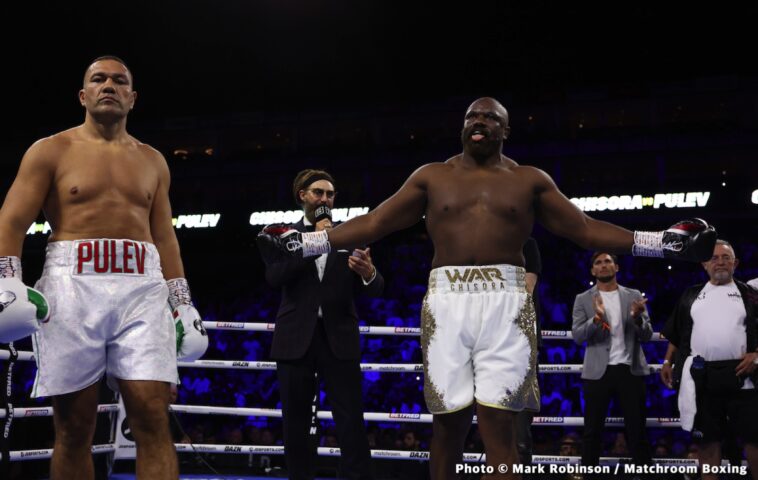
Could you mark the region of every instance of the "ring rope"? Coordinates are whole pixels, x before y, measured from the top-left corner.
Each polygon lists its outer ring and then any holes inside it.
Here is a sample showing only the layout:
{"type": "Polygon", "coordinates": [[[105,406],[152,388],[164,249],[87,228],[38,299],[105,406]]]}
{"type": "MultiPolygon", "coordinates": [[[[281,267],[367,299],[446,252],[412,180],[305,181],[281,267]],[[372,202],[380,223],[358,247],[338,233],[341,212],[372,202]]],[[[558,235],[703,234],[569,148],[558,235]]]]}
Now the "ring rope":
{"type": "MultiPolygon", "coordinates": [[[[204,321],[203,323],[205,330],[264,331],[273,332],[275,328],[275,323],[222,322],[218,321],[204,321]]],[[[359,333],[366,335],[414,336],[420,336],[422,330],[418,327],[402,327],[380,326],[359,326],[359,333]]],[[[572,340],[573,336],[571,331],[552,330],[542,330],[541,335],[543,339],[560,340],[572,340]]],[[[654,332],[650,341],[668,341],[660,332],[654,332]]]]}
{"type": "MultiPolygon", "coordinates": [[[[238,445],[210,444],[175,444],[177,453],[192,453],[196,452],[207,453],[236,454],[282,455],[284,451],[284,446],[238,445]]],[[[371,458],[425,461],[429,461],[429,451],[388,450],[374,449],[371,453],[371,458]]],[[[22,461],[48,459],[52,456],[53,449],[10,451],[10,461],[22,461]]],[[[532,464],[580,464],[581,456],[562,456],[532,455],[532,464]]],[[[699,465],[697,460],[693,459],[665,458],[655,458],[652,463],[664,466],[690,466],[695,467],[699,465]]],[[[627,457],[600,457],[599,461],[600,465],[615,465],[619,463],[628,463],[632,459],[627,457]]],[[[486,459],[486,453],[463,453],[463,462],[483,463],[486,459]]],[[[92,454],[110,453],[116,450],[116,444],[102,444],[92,446],[92,454]]],[[[340,449],[331,447],[317,447],[317,453],[321,456],[340,456],[340,449]]],[[[728,460],[722,460],[721,465],[729,465],[728,460]]],[[[744,460],[741,465],[748,465],[744,460]]]]}
{"type": "MultiPolygon", "coordinates": [[[[257,417],[282,418],[281,410],[277,409],[188,405],[171,405],[170,410],[176,413],[182,413],[212,415],[251,416],[257,417]]],[[[433,414],[394,412],[387,413],[381,412],[364,412],[364,421],[389,422],[432,423],[433,414]]],[[[534,416],[532,426],[583,426],[583,417],[550,417],[534,416]]],[[[14,408],[14,417],[19,418],[42,417],[52,416],[54,407],[40,407],[38,408],[14,408]]],[[[679,418],[670,417],[651,417],[646,419],[646,426],[668,428],[680,426],[679,418]]],[[[118,411],[118,404],[103,404],[98,406],[97,413],[112,413],[118,411]]],[[[615,427],[624,427],[623,417],[606,417],[606,426],[615,427]]],[[[319,411],[316,416],[321,420],[333,420],[331,411],[319,411]]],[[[0,413],[0,418],[4,417],[5,413],[0,413]]],[[[476,424],[476,415],[472,420],[476,424]]]]}
{"type": "MultiPolygon", "coordinates": [[[[276,362],[266,361],[232,360],[206,360],[202,359],[191,362],[177,362],[179,367],[194,368],[227,369],[256,370],[276,370],[276,362]]],[[[364,363],[360,365],[362,372],[389,372],[412,373],[423,373],[423,364],[414,364],[364,363]]],[[[539,364],[539,373],[554,373],[559,374],[582,373],[582,364],[539,364]]],[[[21,351],[17,360],[30,361],[34,360],[33,352],[21,351]]],[[[662,364],[650,364],[649,366],[653,372],[660,371],[662,364]]],[[[0,349],[0,360],[8,357],[8,351],[0,349]]]]}

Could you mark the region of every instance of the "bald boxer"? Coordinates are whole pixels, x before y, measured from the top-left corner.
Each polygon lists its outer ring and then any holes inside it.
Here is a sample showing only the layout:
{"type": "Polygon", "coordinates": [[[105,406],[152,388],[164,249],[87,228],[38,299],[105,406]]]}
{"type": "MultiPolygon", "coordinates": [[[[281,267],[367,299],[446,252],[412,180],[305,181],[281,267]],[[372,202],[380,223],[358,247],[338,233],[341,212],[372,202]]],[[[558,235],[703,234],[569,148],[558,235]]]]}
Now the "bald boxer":
{"type": "MultiPolygon", "coordinates": [[[[637,255],[700,260],[710,257],[716,233],[701,220],[681,222],[665,232],[633,232],[586,216],[560,192],[551,178],[538,168],[520,165],[500,152],[510,133],[507,110],[493,98],[479,98],[467,109],[462,130],[463,152],[444,162],[424,165],[413,173],[398,192],[368,214],[349,221],[328,232],[300,233],[273,225],[261,233],[265,239],[282,250],[309,257],[332,250],[363,245],[414,224],[424,218],[435,249],[429,288],[422,310],[422,334],[426,403],[434,415],[431,451],[431,471],[433,479],[454,478],[455,464],[461,462],[465,436],[469,430],[475,406],[489,466],[517,463],[514,420],[516,411],[539,409],[539,394],[536,379],[536,342],[534,309],[525,287],[523,246],[537,220],[549,230],[586,248],[618,253],[632,251],[637,255]]],[[[501,478],[518,478],[510,473],[501,478]]]]}
{"type": "MultiPolygon", "coordinates": [[[[170,179],[167,163],[159,152],[127,134],[126,119],[137,98],[130,70],[122,60],[111,56],[96,58],[86,70],[79,100],[86,113],[84,124],[35,142],[27,151],[0,212],[0,295],[23,287],[20,258],[26,231],[42,209],[52,228],[43,274],[36,286],[49,302],[50,316],[32,338],[38,367],[32,397],[53,396],[55,439],[51,468],[52,480],[93,479],[91,448],[96,419],[99,380],[106,374],[110,385],[121,392],[137,447],[137,479],[177,479],[177,461],[168,426],[169,385],[177,381],[176,353],[189,360],[201,356],[207,344],[198,312],[193,308],[173,227],[168,194],[170,179]]],[[[0,311],[0,333],[7,321],[0,311]]]]}

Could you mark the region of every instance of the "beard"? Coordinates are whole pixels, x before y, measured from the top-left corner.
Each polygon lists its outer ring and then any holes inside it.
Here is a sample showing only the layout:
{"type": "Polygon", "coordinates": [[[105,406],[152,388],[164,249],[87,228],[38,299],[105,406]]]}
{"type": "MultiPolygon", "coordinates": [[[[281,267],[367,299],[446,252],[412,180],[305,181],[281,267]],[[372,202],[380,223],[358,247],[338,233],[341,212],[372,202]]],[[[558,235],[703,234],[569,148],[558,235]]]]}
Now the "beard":
{"type": "Polygon", "coordinates": [[[726,271],[718,271],[713,273],[712,278],[713,282],[719,285],[723,285],[731,282],[733,276],[732,272],[726,271]]]}
{"type": "Polygon", "coordinates": [[[597,276],[596,278],[599,283],[606,283],[610,282],[615,278],[615,274],[611,275],[601,276],[597,276]]]}
{"type": "Polygon", "coordinates": [[[315,210],[322,205],[328,205],[321,202],[312,203],[305,201],[302,205],[304,212],[304,216],[310,221],[315,224],[315,210]]]}
{"type": "Polygon", "coordinates": [[[317,205],[310,204],[306,202],[303,205],[304,215],[307,219],[313,223],[315,218],[314,216],[314,212],[317,207],[317,205]]]}

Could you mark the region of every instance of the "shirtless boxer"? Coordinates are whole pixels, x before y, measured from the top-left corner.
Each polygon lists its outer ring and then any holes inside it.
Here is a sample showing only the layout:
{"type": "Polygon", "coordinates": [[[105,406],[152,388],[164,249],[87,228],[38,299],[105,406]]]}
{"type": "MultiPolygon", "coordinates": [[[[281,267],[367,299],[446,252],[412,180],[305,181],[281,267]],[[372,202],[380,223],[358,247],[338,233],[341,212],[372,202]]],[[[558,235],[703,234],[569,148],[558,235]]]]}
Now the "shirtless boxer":
{"type": "MultiPolygon", "coordinates": [[[[514,420],[516,411],[539,409],[539,394],[536,378],[536,343],[534,310],[525,288],[522,247],[537,220],[553,233],[571,240],[584,248],[699,261],[711,256],[716,233],[701,220],[681,222],[665,232],[633,232],[586,216],[564,196],[545,172],[531,166],[522,166],[501,154],[502,145],[510,133],[506,108],[490,97],[476,100],[467,110],[462,131],[463,152],[442,163],[425,164],[413,173],[398,192],[369,213],[342,224],[329,232],[301,233],[277,226],[267,227],[260,235],[282,250],[306,256],[322,254],[329,250],[364,245],[424,219],[436,250],[421,319],[426,403],[434,416],[430,466],[433,480],[454,478],[455,464],[461,462],[465,437],[476,405],[479,429],[485,445],[488,466],[517,463],[514,420]]],[[[511,473],[501,478],[519,478],[511,473]]]]}
{"type": "Polygon", "coordinates": [[[177,479],[178,465],[168,426],[169,384],[177,381],[176,358],[191,360],[203,355],[208,342],[198,314],[192,305],[172,221],[168,193],[170,178],[167,162],[159,152],[130,136],[126,130],[126,119],[136,100],[131,73],[122,60],[110,56],[98,58],[87,68],[79,99],[86,112],[84,124],[35,142],[26,153],[0,212],[0,292],[11,292],[20,308],[0,310],[0,332],[9,329],[15,338],[37,330],[37,319],[29,316],[28,302],[23,295],[20,258],[26,231],[42,208],[52,228],[43,273],[36,287],[49,301],[50,320],[40,325],[33,338],[38,370],[32,396],[53,396],[55,441],[50,473],[53,480],[94,478],[91,446],[96,420],[99,381],[105,372],[110,385],[121,391],[137,447],[137,479],[177,479]]]}

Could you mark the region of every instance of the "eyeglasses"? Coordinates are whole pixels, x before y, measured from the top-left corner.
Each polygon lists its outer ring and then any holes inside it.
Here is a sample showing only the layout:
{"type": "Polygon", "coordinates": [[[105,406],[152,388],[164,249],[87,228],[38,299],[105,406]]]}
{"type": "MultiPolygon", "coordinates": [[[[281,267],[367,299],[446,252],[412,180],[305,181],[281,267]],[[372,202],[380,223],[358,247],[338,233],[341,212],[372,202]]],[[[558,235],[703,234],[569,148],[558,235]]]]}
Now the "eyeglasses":
{"type": "Polygon", "coordinates": [[[310,188],[306,190],[312,192],[316,197],[321,198],[325,193],[327,197],[329,199],[333,199],[336,195],[337,192],[333,190],[326,190],[319,188],[310,188]]]}

